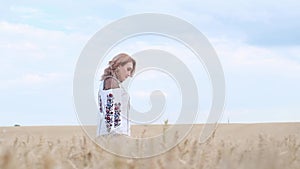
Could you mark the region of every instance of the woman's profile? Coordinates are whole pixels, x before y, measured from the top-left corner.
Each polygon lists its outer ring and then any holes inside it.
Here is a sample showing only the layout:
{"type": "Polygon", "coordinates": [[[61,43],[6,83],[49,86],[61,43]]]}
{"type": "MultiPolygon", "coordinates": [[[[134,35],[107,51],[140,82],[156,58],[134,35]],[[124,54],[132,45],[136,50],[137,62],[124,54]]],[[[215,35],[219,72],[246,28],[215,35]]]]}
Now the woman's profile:
{"type": "Polygon", "coordinates": [[[129,76],[132,77],[134,73],[136,64],[135,60],[127,54],[121,53],[114,57],[110,62],[109,60],[109,65],[104,71],[103,75],[101,76],[101,80],[98,93],[99,117],[100,117],[97,132],[97,136],[103,135],[122,134],[126,135],[130,135],[130,123],[128,117],[130,102],[128,93],[123,89],[121,83],[125,81],[129,76]]]}

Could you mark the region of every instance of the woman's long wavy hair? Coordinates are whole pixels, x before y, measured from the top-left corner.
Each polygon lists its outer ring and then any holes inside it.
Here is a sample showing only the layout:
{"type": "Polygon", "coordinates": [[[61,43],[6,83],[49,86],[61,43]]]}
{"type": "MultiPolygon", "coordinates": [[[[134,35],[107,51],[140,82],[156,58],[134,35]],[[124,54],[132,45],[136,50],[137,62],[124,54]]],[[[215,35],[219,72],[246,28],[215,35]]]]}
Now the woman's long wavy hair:
{"type": "Polygon", "coordinates": [[[112,77],[112,76],[118,79],[116,72],[117,72],[117,68],[120,66],[124,66],[126,64],[130,62],[132,62],[133,66],[133,68],[130,76],[132,77],[135,71],[136,63],[136,61],[131,57],[127,54],[125,53],[121,53],[117,55],[110,61],[109,62],[108,67],[104,70],[104,74],[101,76],[101,80],[103,80],[107,78],[108,77],[112,77]]]}

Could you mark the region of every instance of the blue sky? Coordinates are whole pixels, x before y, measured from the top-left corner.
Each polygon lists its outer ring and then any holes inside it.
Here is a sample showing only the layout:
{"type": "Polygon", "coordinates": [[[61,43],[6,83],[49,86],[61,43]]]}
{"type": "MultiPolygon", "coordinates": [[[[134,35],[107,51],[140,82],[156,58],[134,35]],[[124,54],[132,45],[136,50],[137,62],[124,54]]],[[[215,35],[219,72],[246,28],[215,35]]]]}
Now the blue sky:
{"type": "MultiPolygon", "coordinates": [[[[95,33],[106,25],[123,17],[135,14],[149,12],[169,14],[187,21],[199,29],[208,39],[216,50],[224,70],[226,82],[226,107],[221,122],[236,122],[240,123],[300,121],[300,31],[300,2],[295,0],[285,1],[231,1],[220,2],[216,1],[203,2],[194,0],[182,1],[177,0],[171,1],[166,0],[157,2],[133,1],[99,1],[95,2],[75,1],[38,1],[30,0],[26,1],[1,2],[0,29],[0,93],[1,106],[0,111],[0,126],[10,126],[16,123],[23,125],[77,125],[78,123],[73,103],[72,84],[76,62],[85,44],[95,33]]],[[[125,49],[130,53],[139,49],[145,49],[159,46],[167,50],[185,54],[184,48],[177,48],[176,44],[162,39],[160,44],[154,42],[161,41],[154,38],[144,38],[130,41],[118,47],[115,52],[125,49]]],[[[204,110],[197,121],[201,122],[205,121],[205,112],[210,108],[206,98],[210,98],[208,83],[204,75],[202,80],[205,85],[203,93],[208,96],[203,96],[204,110]]],[[[133,101],[133,106],[139,107],[148,106],[147,93],[133,93],[133,95],[140,96],[141,102],[133,101]]],[[[158,80],[164,75],[157,75],[158,80]]]]}

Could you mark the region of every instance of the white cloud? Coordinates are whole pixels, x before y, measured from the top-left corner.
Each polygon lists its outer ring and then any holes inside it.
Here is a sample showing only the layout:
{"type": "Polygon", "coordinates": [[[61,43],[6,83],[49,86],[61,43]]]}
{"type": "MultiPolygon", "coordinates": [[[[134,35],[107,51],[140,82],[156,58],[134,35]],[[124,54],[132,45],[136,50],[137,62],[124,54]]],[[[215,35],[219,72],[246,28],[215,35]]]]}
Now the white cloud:
{"type": "MultiPolygon", "coordinates": [[[[133,91],[129,93],[134,97],[137,97],[139,99],[143,99],[148,98],[152,95],[150,94],[154,91],[150,91],[141,90],[137,91],[133,91]]],[[[168,95],[169,94],[163,91],[159,91],[162,92],[165,96],[166,98],[168,95]]]]}
{"type": "Polygon", "coordinates": [[[0,34],[1,38],[0,43],[1,56],[0,61],[1,66],[0,69],[0,80],[3,81],[16,77],[20,77],[26,74],[37,74],[44,75],[50,72],[59,72],[72,73],[72,68],[75,64],[77,58],[80,54],[80,52],[88,38],[86,35],[78,33],[67,33],[60,31],[50,30],[38,28],[27,24],[20,24],[2,21],[0,23],[0,34]]]}
{"type": "MultiPolygon", "coordinates": [[[[51,10],[45,11],[40,5],[24,6],[17,5],[9,7],[11,13],[3,15],[8,19],[0,21],[0,49],[1,53],[0,62],[0,89],[12,88],[14,92],[8,94],[13,98],[19,86],[32,87],[47,85],[49,86],[60,83],[70,88],[63,80],[67,79],[71,81],[71,73],[82,48],[91,35],[112,19],[116,20],[122,17],[138,13],[151,12],[160,12],[180,17],[194,25],[210,39],[218,54],[225,71],[225,75],[230,77],[230,83],[234,84],[241,80],[235,75],[247,76],[243,80],[250,78],[275,76],[279,79],[285,77],[293,84],[299,84],[300,69],[299,60],[300,53],[299,46],[282,46],[272,47],[250,44],[246,41],[260,31],[259,27],[268,31],[284,27],[294,27],[298,24],[292,19],[297,19],[299,15],[299,1],[293,1],[227,1],[222,2],[212,1],[200,2],[195,0],[185,1],[174,0],[176,1],[161,1],[157,3],[147,3],[140,1],[105,2],[82,3],[77,2],[75,10],[70,11],[69,2],[65,2],[59,11],[50,11],[61,3],[57,1],[48,1],[46,6],[44,2],[40,3],[51,10]],[[100,5],[107,10],[97,10],[100,5]],[[14,24],[13,21],[21,21],[14,24]]],[[[248,105],[244,104],[239,106],[248,106],[242,112],[252,117],[248,119],[241,114],[237,120],[244,121],[267,119],[259,113],[251,114],[252,110],[259,109],[259,101],[255,98],[246,98],[248,93],[256,92],[255,97],[261,97],[262,86],[269,86],[264,82],[255,86],[247,86],[248,81],[243,83],[250,91],[243,91],[236,89],[229,91],[229,108],[234,109],[240,105],[230,99],[234,98],[238,100],[242,99],[252,104],[248,105]],[[252,106],[251,111],[247,109],[252,106]]],[[[129,52],[133,52],[148,48],[155,48],[172,52],[179,56],[186,57],[188,64],[194,64],[187,53],[176,46],[172,45],[167,46],[137,42],[126,48],[129,52]]],[[[274,105],[274,98],[268,98],[267,110],[273,102],[273,109],[281,108],[288,102],[293,102],[290,106],[297,109],[292,112],[297,112],[299,106],[294,103],[296,98],[283,98],[274,105]]],[[[299,90],[291,90],[291,86],[284,85],[280,91],[288,94],[299,90]]],[[[144,91],[137,91],[136,95],[141,98],[146,98],[150,95],[144,91]]],[[[283,108],[278,113],[288,120],[289,116],[285,116],[285,112],[283,108]]],[[[38,100],[30,97],[31,101],[39,104],[38,100]]],[[[149,74],[153,79],[158,78],[153,75],[149,74]]],[[[47,95],[51,91],[43,91],[47,95]]],[[[126,49],[121,46],[120,51],[126,49]]],[[[67,96],[61,99],[68,100],[67,96]]],[[[298,89],[298,87],[292,87],[292,89],[298,89]]],[[[269,39],[263,35],[262,38],[269,39]]],[[[291,35],[296,33],[291,31],[291,35]]]]}
{"type": "Polygon", "coordinates": [[[10,7],[10,11],[14,12],[12,13],[17,13],[20,17],[25,18],[30,18],[38,16],[40,17],[44,15],[43,12],[38,9],[30,7],[22,6],[15,6],[15,5],[10,7]]]}
{"type": "Polygon", "coordinates": [[[6,62],[16,62],[20,61],[19,65],[30,61],[32,62],[42,59],[49,59],[54,60],[54,58],[59,59],[63,62],[69,62],[70,60],[63,58],[74,58],[80,54],[80,50],[89,37],[83,34],[71,33],[69,34],[61,31],[49,30],[38,28],[30,25],[24,24],[19,24],[2,21],[0,24],[0,34],[1,38],[0,43],[0,49],[2,52],[2,57],[8,61],[6,62]]]}
{"type": "Polygon", "coordinates": [[[299,61],[300,51],[297,46],[282,46],[278,47],[249,45],[245,41],[238,39],[214,38],[212,42],[218,54],[224,69],[227,89],[227,96],[226,107],[223,119],[223,122],[227,122],[229,117],[230,122],[259,122],[282,121],[299,121],[299,117],[296,113],[299,112],[299,106],[296,105],[297,96],[294,92],[299,90],[300,78],[300,63],[299,61]]]}
{"type": "Polygon", "coordinates": [[[66,76],[64,74],[54,73],[49,73],[45,74],[28,74],[23,76],[20,80],[20,82],[25,84],[30,85],[38,84],[47,83],[55,81],[62,79],[62,78],[66,76]]]}
{"type": "Polygon", "coordinates": [[[295,60],[294,57],[300,56],[300,50],[295,50],[295,46],[289,46],[277,48],[273,47],[259,46],[250,45],[240,40],[230,39],[213,39],[212,42],[223,64],[224,69],[227,73],[240,74],[249,74],[261,76],[272,75],[295,78],[300,78],[300,62],[295,60]]]}
{"type": "Polygon", "coordinates": [[[300,111],[292,107],[270,108],[263,109],[259,108],[260,109],[256,108],[252,107],[254,108],[231,108],[224,111],[223,118],[219,121],[225,123],[229,121],[231,123],[253,123],[272,122],[299,122],[300,120],[300,116],[296,113],[300,111]]]}
{"type": "Polygon", "coordinates": [[[32,73],[28,74],[25,74],[21,76],[14,79],[2,80],[1,81],[0,89],[14,88],[23,87],[28,87],[28,86],[32,87],[36,86],[53,85],[53,83],[56,83],[61,82],[68,78],[70,78],[70,75],[68,75],[65,73],[32,73]]]}

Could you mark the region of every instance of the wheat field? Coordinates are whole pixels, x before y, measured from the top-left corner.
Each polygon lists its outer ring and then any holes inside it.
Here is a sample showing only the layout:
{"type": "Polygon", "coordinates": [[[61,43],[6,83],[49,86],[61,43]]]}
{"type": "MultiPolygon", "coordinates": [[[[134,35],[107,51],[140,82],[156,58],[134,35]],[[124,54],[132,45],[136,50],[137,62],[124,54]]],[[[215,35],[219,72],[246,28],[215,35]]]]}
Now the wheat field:
{"type": "MultiPolygon", "coordinates": [[[[300,163],[300,123],[267,123],[265,124],[219,124],[212,136],[204,143],[199,143],[199,132],[204,125],[195,125],[188,135],[178,144],[167,152],[151,157],[139,159],[121,157],[110,153],[100,147],[96,144],[82,131],[81,127],[75,126],[68,126],[14,127],[0,127],[0,169],[101,169],[105,168],[110,169],[145,169],[149,168],[196,169],[293,169],[299,169],[300,163]]],[[[132,133],[133,137],[140,137],[146,138],[156,133],[163,133],[167,127],[172,127],[165,125],[156,125],[154,126],[132,126],[132,133]]],[[[170,140],[177,140],[176,135],[170,140]]],[[[141,147],[140,152],[145,150],[141,147]]],[[[162,145],[167,143],[162,141],[162,145]]]]}

